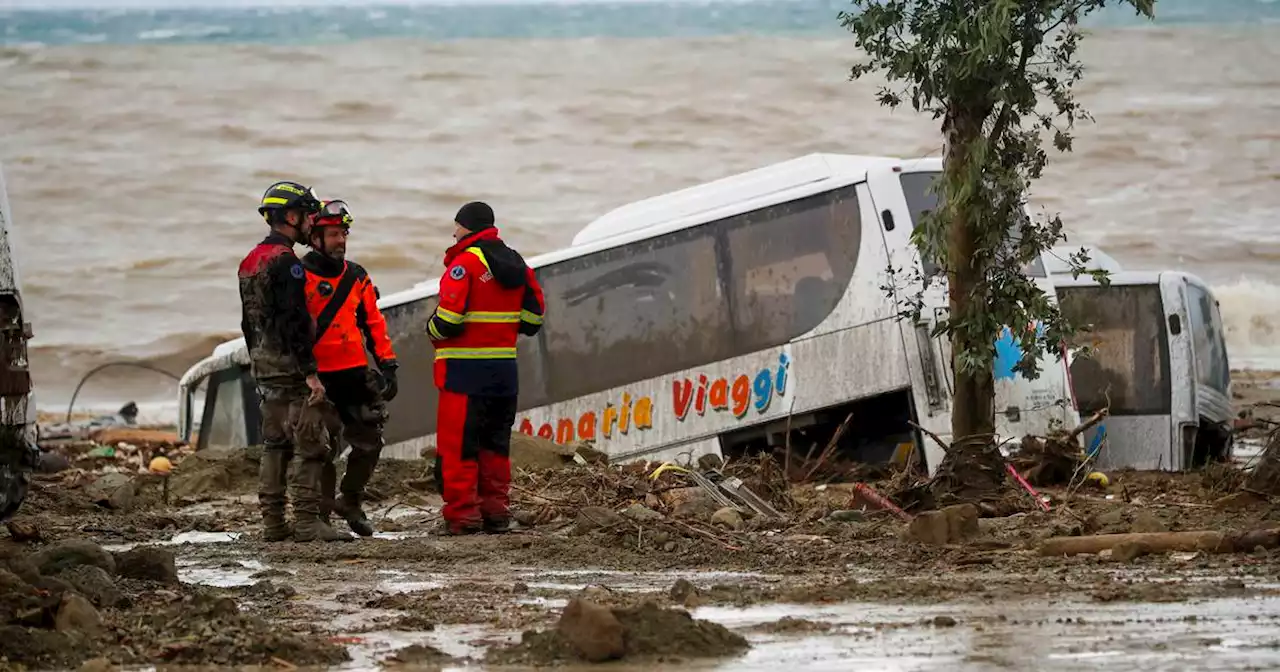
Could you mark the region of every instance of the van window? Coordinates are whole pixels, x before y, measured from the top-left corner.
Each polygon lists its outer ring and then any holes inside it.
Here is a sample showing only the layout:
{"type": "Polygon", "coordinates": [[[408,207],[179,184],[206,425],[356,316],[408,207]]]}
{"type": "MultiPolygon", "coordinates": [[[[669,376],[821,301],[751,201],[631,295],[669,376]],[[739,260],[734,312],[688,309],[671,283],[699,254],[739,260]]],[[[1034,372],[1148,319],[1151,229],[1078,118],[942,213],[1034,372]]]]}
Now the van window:
{"type": "MultiPolygon", "coordinates": [[[[939,201],[938,194],[933,191],[933,184],[942,173],[930,170],[930,172],[900,173],[900,180],[907,206],[912,218],[913,229],[919,226],[926,214],[937,208],[939,201]]],[[[1042,258],[1038,257],[1023,268],[1023,274],[1035,278],[1046,278],[1047,274],[1042,258]]],[[[927,279],[939,273],[939,268],[933,259],[922,260],[922,271],[927,279]]],[[[1010,244],[1015,246],[1020,235],[1015,235],[1010,244]]]]}
{"type": "Polygon", "coordinates": [[[1070,368],[1072,385],[1081,413],[1092,413],[1109,406],[1111,415],[1162,415],[1170,412],[1171,382],[1169,372],[1169,356],[1163,307],[1159,285],[1113,285],[1109,287],[1071,287],[1057,288],[1062,313],[1075,324],[1091,326],[1091,330],[1077,335],[1075,346],[1090,345],[1096,349],[1090,357],[1075,357],[1070,368]]]}
{"type": "Polygon", "coordinates": [[[1229,379],[1229,369],[1220,314],[1217,302],[1205,288],[1197,285],[1187,284],[1189,318],[1195,353],[1197,383],[1210,387],[1224,394],[1228,393],[1229,379]]]}
{"type": "Polygon", "coordinates": [[[728,307],[717,262],[715,227],[702,226],[573,259],[540,269],[539,275],[546,295],[548,319],[543,327],[551,397],[562,400],[728,357],[733,354],[728,307]]]}
{"type": "Polygon", "coordinates": [[[427,323],[438,303],[438,297],[431,296],[422,299],[384,309],[390,339],[396,352],[399,368],[397,373],[398,395],[388,405],[389,418],[384,430],[386,443],[393,444],[435,432],[438,395],[433,376],[434,348],[426,332],[427,323]]]}
{"type": "Polygon", "coordinates": [[[849,285],[859,253],[861,233],[860,214],[854,186],[764,209],[736,222],[728,222],[725,233],[729,255],[731,297],[738,354],[754,351],[781,344],[815,328],[831,313],[849,285]]]}
{"type": "Polygon", "coordinates": [[[247,432],[248,410],[245,405],[244,393],[240,367],[235,367],[214,373],[209,379],[205,402],[206,410],[199,431],[199,446],[202,450],[215,447],[232,448],[244,447],[249,445],[247,432]]]}

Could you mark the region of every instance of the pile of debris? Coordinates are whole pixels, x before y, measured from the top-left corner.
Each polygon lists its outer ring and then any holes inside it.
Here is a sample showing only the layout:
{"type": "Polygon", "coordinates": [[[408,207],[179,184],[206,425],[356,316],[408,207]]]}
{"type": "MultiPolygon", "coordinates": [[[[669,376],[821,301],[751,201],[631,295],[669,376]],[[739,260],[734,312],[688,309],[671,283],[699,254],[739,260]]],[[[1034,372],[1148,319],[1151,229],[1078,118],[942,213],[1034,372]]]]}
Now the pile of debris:
{"type": "Polygon", "coordinates": [[[45,474],[59,473],[70,470],[84,472],[148,473],[153,460],[161,455],[173,463],[194,452],[194,446],[182,442],[172,427],[137,425],[138,407],[131,402],[120,409],[116,414],[82,418],[72,421],[41,422],[39,426],[39,444],[41,455],[38,471],[45,474]]]}

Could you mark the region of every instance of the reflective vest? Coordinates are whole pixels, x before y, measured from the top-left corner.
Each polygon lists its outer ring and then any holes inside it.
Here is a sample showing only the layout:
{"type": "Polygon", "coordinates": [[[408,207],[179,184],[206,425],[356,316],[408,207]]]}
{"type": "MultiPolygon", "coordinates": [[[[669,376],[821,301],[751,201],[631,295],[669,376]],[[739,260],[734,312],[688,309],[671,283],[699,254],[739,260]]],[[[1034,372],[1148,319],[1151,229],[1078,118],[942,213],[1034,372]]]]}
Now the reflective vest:
{"type": "Polygon", "coordinates": [[[378,363],[394,361],[396,357],[387,331],[385,319],[376,305],[377,293],[365,269],[353,262],[343,262],[342,271],[337,275],[327,275],[312,252],[302,259],[306,273],[306,298],[308,311],[316,323],[317,338],[313,350],[319,372],[332,372],[369,366],[366,342],[378,363]],[[350,276],[350,289],[345,296],[336,296],[346,276],[350,276]]]}
{"type": "Polygon", "coordinates": [[[439,304],[427,326],[428,333],[435,346],[435,379],[438,387],[463,394],[503,396],[518,394],[516,344],[519,334],[535,335],[541,327],[544,310],[542,290],[533,272],[520,255],[499,240],[497,229],[489,228],[465,237],[445,253],[446,269],[440,283],[439,304]]]}

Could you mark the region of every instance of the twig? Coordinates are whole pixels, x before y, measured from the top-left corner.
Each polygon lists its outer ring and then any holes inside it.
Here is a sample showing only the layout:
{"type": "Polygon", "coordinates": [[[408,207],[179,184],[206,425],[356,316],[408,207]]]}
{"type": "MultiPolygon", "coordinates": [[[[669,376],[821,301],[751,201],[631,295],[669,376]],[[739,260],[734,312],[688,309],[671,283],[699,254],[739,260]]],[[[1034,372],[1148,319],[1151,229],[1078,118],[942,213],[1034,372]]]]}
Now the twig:
{"type": "Polygon", "coordinates": [[[744,549],[729,544],[717,536],[700,528],[695,527],[681,521],[675,520],[674,523],[708,538],[716,542],[728,550],[741,551],[744,549]]]}
{"type": "Polygon", "coordinates": [[[816,461],[810,468],[801,482],[806,482],[810,480],[817,469],[823,465],[828,457],[833,453],[838,441],[847,428],[853,416],[851,411],[842,423],[838,428],[816,461]]]}

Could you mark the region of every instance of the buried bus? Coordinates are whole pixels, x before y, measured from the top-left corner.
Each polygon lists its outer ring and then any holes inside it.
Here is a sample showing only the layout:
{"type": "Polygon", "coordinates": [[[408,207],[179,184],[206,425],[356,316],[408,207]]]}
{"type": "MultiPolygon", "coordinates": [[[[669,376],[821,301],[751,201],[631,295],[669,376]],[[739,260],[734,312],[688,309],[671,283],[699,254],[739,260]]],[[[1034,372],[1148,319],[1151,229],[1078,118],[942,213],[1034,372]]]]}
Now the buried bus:
{"type": "MultiPolygon", "coordinates": [[[[932,473],[942,458],[942,449],[922,440],[911,421],[943,437],[950,435],[950,361],[946,339],[930,336],[933,316],[946,307],[945,291],[935,293],[920,325],[899,321],[897,304],[880,288],[890,283],[887,269],[921,266],[909,238],[913,222],[937,200],[928,190],[941,169],[941,161],[814,154],[624,206],[587,225],[568,248],[529,259],[546,293],[547,320],[537,337],[522,338],[517,349],[521,391],[515,430],[563,443],[589,441],[615,461],[729,454],[787,446],[801,454],[822,449],[845,423],[837,448],[850,458],[878,462],[911,445],[923,447],[925,465],[932,473]]],[[[436,393],[432,373],[433,349],[425,327],[436,306],[436,280],[380,300],[400,362],[398,395],[389,406],[386,457],[415,458],[434,445],[436,393]]],[[[185,374],[180,386],[180,432],[190,441],[194,391],[208,378],[198,446],[257,442],[257,403],[242,339],[224,344],[185,374]]],[[[1006,347],[997,368],[997,430],[1003,435],[1043,434],[1053,424],[1072,424],[1079,418],[1070,402],[1065,365],[1049,357],[1035,381],[1011,373],[1018,354],[1006,347]]],[[[1040,259],[1028,271],[1051,298],[1054,289],[1040,259]]],[[[900,293],[920,289],[898,280],[900,293]]]]}
{"type": "Polygon", "coordinates": [[[1090,259],[1084,270],[1105,270],[1110,274],[1107,287],[1085,274],[1073,279],[1067,265],[1052,257],[1066,259],[1071,250],[1059,249],[1050,258],[1050,268],[1063,313],[1075,323],[1090,326],[1078,343],[1093,348],[1090,356],[1070,356],[1070,380],[1080,415],[1087,416],[1107,407],[1110,417],[1084,434],[1086,449],[1095,456],[1099,468],[1127,468],[1176,471],[1197,467],[1209,461],[1230,459],[1232,451],[1230,370],[1218,301],[1209,287],[1195,275],[1174,271],[1126,271],[1103,251],[1086,246],[1090,259]]]}

